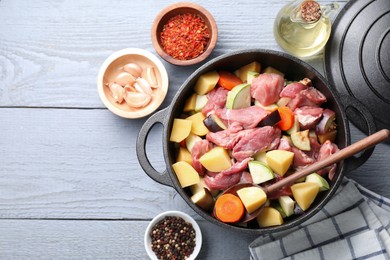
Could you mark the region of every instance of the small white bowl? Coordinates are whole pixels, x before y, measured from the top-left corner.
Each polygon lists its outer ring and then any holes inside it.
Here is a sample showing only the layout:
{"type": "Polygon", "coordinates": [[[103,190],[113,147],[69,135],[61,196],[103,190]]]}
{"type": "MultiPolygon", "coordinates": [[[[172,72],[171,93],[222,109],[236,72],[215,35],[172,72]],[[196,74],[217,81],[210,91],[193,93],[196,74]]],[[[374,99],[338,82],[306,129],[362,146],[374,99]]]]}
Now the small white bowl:
{"type": "Polygon", "coordinates": [[[195,231],[196,235],[196,245],[192,254],[186,259],[191,260],[197,259],[196,258],[200,251],[202,243],[202,236],[200,228],[196,221],[190,216],[187,214],[183,212],[177,211],[167,211],[158,215],[154,218],[152,220],[147,227],[145,232],[144,239],[144,243],[146,251],[149,256],[151,260],[156,260],[158,259],[153,251],[152,252],[151,245],[151,239],[150,234],[153,227],[161,220],[165,217],[168,216],[175,216],[180,217],[186,221],[186,222],[191,223],[195,231]]]}
{"type": "Polygon", "coordinates": [[[119,51],[115,52],[106,59],[100,68],[97,81],[98,92],[101,99],[104,104],[110,111],[119,116],[126,118],[142,118],[152,113],[161,105],[167,94],[169,82],[167,72],[161,61],[153,54],[147,50],[136,48],[127,48],[119,51]],[[155,67],[156,78],[159,84],[159,88],[155,90],[154,96],[149,104],[142,108],[132,108],[123,101],[121,104],[117,103],[113,98],[109,89],[106,84],[114,81],[115,76],[118,74],[118,69],[129,63],[136,63],[142,67],[155,67]]]}

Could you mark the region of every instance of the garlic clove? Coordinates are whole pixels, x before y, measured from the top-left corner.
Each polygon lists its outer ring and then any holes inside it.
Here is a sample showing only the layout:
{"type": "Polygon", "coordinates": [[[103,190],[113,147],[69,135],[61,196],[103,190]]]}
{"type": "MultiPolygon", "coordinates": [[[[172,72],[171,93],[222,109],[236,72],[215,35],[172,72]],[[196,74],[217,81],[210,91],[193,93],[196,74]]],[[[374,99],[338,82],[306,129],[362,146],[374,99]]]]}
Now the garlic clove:
{"type": "Polygon", "coordinates": [[[115,79],[115,83],[116,83],[122,86],[126,86],[128,84],[133,85],[135,81],[135,79],[130,73],[126,72],[120,72],[115,79]]]}
{"type": "Polygon", "coordinates": [[[137,92],[137,91],[134,86],[133,86],[129,84],[128,84],[124,87],[124,91],[127,92],[137,92]]]}
{"type": "Polygon", "coordinates": [[[135,78],[140,77],[142,73],[142,69],[138,64],[134,63],[130,63],[123,66],[123,70],[129,73],[135,78]]]}
{"type": "Polygon", "coordinates": [[[135,92],[126,92],[124,98],[127,104],[131,107],[136,108],[140,108],[145,106],[150,103],[151,97],[151,96],[145,93],[135,92]]]}
{"type": "Polygon", "coordinates": [[[108,86],[111,92],[111,95],[115,101],[115,102],[120,103],[123,101],[125,92],[123,87],[121,85],[114,83],[110,83],[112,84],[108,84],[108,86]]]}
{"type": "Polygon", "coordinates": [[[145,78],[148,82],[152,88],[157,88],[158,86],[157,80],[154,67],[147,67],[145,73],[145,78]]]}
{"type": "Polygon", "coordinates": [[[150,95],[154,94],[153,93],[152,89],[150,85],[145,79],[141,78],[137,78],[135,83],[134,85],[135,89],[139,92],[145,93],[150,95]]]}

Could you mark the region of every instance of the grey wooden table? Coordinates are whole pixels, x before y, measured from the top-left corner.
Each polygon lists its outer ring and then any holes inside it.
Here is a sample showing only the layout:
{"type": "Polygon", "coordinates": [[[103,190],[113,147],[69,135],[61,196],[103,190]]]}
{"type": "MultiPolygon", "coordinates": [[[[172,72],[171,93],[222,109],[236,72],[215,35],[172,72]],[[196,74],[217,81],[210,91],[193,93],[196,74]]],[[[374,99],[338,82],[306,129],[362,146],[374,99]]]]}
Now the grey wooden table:
{"type": "MultiPolygon", "coordinates": [[[[0,0],[0,259],[147,259],[143,241],[144,231],[149,221],[160,212],[168,210],[181,210],[193,216],[199,221],[205,239],[199,259],[249,259],[248,245],[256,236],[236,233],[214,226],[197,216],[173,189],[154,182],[140,169],[135,152],[135,142],[138,131],[145,120],[126,120],[113,115],[104,107],[97,94],[96,81],[99,67],[110,54],[122,48],[136,47],[145,49],[155,53],[151,43],[150,32],[152,22],[158,11],[175,1],[148,1],[38,0],[0,0]]],[[[210,58],[235,50],[247,48],[264,48],[280,50],[273,37],[272,28],[275,14],[287,1],[236,0],[232,1],[195,1],[210,11],[216,19],[219,30],[219,37],[216,48],[210,58]]],[[[348,175],[368,188],[390,198],[389,145],[379,145],[366,164],[348,175]]],[[[169,93],[161,108],[168,106],[176,92],[187,77],[199,66],[178,67],[165,63],[170,79],[169,93]]],[[[148,153],[158,171],[165,168],[161,145],[161,128],[155,127],[148,141],[148,153]]],[[[319,56],[308,62],[323,73],[323,58],[319,56]]],[[[354,141],[365,136],[351,124],[351,133],[354,141]]]]}

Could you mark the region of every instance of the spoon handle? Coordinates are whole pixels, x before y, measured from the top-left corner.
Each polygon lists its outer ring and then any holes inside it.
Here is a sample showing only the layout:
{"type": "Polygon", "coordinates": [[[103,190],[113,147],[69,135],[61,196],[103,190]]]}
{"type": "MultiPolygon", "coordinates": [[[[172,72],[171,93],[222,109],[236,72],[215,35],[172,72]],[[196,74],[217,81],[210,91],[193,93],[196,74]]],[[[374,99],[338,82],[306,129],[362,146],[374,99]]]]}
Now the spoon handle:
{"type": "Polygon", "coordinates": [[[265,188],[265,192],[268,194],[285,186],[291,184],[296,180],[300,178],[304,177],[316,171],[331,165],[335,163],[350,157],[355,154],[371,147],[389,138],[390,132],[388,129],[383,129],[371,135],[366,137],[355,143],[342,149],[326,158],[322,160],[312,164],[296,172],[265,188]]]}

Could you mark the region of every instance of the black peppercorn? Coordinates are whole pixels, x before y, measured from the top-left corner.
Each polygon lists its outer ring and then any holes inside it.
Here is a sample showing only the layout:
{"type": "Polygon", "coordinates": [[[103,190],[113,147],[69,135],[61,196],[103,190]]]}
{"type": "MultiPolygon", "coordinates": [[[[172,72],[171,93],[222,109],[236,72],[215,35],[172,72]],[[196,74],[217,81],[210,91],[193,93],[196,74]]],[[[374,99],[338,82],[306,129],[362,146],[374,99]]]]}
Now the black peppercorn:
{"type": "Polygon", "coordinates": [[[151,246],[152,250],[156,255],[158,259],[175,259],[179,260],[188,258],[192,253],[195,247],[196,243],[195,237],[196,233],[191,223],[186,222],[185,220],[180,217],[174,216],[167,216],[162,220],[157,223],[152,229],[150,234],[151,238],[151,246]]]}

